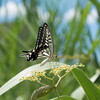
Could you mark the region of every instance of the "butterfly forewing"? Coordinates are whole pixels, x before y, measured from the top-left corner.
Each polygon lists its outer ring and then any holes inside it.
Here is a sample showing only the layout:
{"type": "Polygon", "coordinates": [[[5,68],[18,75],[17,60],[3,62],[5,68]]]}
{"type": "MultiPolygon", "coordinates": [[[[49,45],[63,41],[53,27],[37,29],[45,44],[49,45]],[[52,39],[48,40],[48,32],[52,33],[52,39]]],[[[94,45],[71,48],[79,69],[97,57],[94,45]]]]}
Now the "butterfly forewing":
{"type": "Polygon", "coordinates": [[[53,42],[52,37],[50,31],[50,30],[47,24],[44,24],[44,25],[46,28],[45,32],[46,34],[46,42],[44,43],[47,43],[50,51],[50,54],[53,54],[54,50],[53,52],[53,42]]]}
{"type": "Polygon", "coordinates": [[[43,37],[44,37],[43,32],[43,27],[39,27],[38,34],[35,46],[35,49],[37,49],[42,45],[43,37]]]}
{"type": "Polygon", "coordinates": [[[43,36],[39,38],[39,37],[37,39],[36,44],[36,46],[37,44],[36,49],[41,51],[39,53],[38,55],[39,59],[41,57],[46,57],[51,55],[52,53],[53,55],[53,44],[51,35],[50,30],[47,24],[45,22],[41,28],[39,28],[38,36],[39,36],[43,36]],[[39,35],[39,34],[40,34],[41,35],[39,35]]]}

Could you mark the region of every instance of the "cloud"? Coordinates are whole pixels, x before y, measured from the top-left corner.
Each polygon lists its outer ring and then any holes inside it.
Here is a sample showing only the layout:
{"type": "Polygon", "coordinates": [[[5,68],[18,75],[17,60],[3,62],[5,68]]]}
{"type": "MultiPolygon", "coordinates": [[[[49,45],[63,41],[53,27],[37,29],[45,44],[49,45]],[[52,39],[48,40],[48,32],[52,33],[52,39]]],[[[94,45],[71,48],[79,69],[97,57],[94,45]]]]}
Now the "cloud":
{"type": "Polygon", "coordinates": [[[11,20],[18,16],[24,16],[26,13],[25,7],[21,4],[18,4],[18,5],[14,2],[12,1],[7,2],[5,5],[4,4],[1,8],[0,6],[0,21],[4,21],[5,19],[10,20],[11,20]]]}
{"type": "Polygon", "coordinates": [[[49,19],[50,14],[47,12],[46,11],[44,12],[42,7],[37,7],[37,12],[40,19],[41,20],[45,22],[46,21],[49,19]]]}
{"type": "Polygon", "coordinates": [[[75,14],[75,9],[71,9],[65,13],[64,16],[64,20],[68,22],[72,20],[74,18],[75,14]]]}
{"type": "Polygon", "coordinates": [[[87,24],[91,25],[92,24],[93,24],[97,21],[98,17],[98,15],[97,10],[93,8],[89,14],[87,18],[87,24]]]}
{"type": "MultiPolygon", "coordinates": [[[[64,16],[64,20],[68,22],[69,22],[76,16],[79,20],[80,16],[80,11],[77,10],[76,12],[75,9],[71,9],[65,13],[64,16]]],[[[87,21],[86,19],[87,24],[92,25],[90,24],[94,24],[97,20],[98,18],[98,14],[96,9],[94,7],[90,12],[87,17],[87,21]]]]}

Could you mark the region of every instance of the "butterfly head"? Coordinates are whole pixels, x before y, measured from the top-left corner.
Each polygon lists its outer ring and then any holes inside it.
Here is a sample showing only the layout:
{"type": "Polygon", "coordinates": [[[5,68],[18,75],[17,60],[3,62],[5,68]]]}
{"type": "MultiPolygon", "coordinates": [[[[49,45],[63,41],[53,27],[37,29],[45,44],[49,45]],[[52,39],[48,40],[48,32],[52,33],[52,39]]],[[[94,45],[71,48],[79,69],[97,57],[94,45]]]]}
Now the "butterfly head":
{"type": "Polygon", "coordinates": [[[35,55],[35,54],[34,50],[30,51],[21,51],[25,53],[24,55],[20,55],[26,57],[27,61],[36,60],[37,58],[35,55]]]}
{"type": "Polygon", "coordinates": [[[30,52],[26,54],[27,61],[30,61],[31,60],[32,52],[30,52]]]}

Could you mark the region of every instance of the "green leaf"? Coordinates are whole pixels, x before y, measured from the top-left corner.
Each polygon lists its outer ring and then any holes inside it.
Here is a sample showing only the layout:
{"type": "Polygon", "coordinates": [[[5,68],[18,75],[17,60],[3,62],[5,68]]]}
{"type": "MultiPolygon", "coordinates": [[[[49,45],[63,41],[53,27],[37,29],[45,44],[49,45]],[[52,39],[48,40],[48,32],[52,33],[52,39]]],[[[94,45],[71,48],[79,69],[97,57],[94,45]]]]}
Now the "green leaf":
{"type": "Polygon", "coordinates": [[[90,100],[100,100],[100,90],[92,83],[84,72],[78,69],[75,69],[72,71],[75,76],[75,77],[78,81],[84,90],[89,99],[90,100]]]}
{"type": "MultiPolygon", "coordinates": [[[[63,100],[78,100],[76,99],[75,99],[69,96],[65,95],[64,96],[60,96],[60,99],[63,100]]],[[[57,96],[56,98],[49,99],[52,100],[59,100],[57,96]]]]}
{"type": "Polygon", "coordinates": [[[100,4],[98,0],[90,0],[96,7],[99,12],[100,9],[100,4]]]}
{"type": "MultiPolygon", "coordinates": [[[[71,93],[71,97],[75,98],[79,100],[82,100],[83,96],[84,98],[85,93],[82,87],[80,85],[78,88],[71,93]],[[79,95],[77,94],[82,93],[79,95]]],[[[89,79],[94,83],[96,81],[99,76],[100,72],[99,70],[97,70],[95,75],[94,75],[89,79]]]]}
{"type": "Polygon", "coordinates": [[[35,100],[49,93],[54,87],[55,86],[45,85],[47,86],[43,86],[37,89],[33,92],[30,100],[35,100]]]}
{"type": "MultiPolygon", "coordinates": [[[[73,35],[74,36],[74,39],[72,40],[72,45],[69,44],[69,46],[68,43],[65,44],[68,45],[67,47],[69,49],[70,54],[73,54],[74,53],[74,49],[75,49],[76,44],[78,41],[80,37],[81,34],[84,28],[84,26],[86,21],[86,18],[87,18],[89,12],[89,10],[91,6],[91,3],[89,2],[86,7],[84,8],[83,13],[81,14],[81,18],[80,19],[77,27],[77,31],[76,31],[75,36],[73,35]]],[[[72,33],[69,33],[72,34],[72,33]]],[[[74,32],[73,32],[74,33],[74,32]]],[[[71,35],[72,36],[72,35],[71,35]]]]}
{"type": "Polygon", "coordinates": [[[100,39],[96,40],[94,40],[92,44],[92,46],[88,52],[88,55],[91,55],[95,50],[100,43],[100,39]]]}

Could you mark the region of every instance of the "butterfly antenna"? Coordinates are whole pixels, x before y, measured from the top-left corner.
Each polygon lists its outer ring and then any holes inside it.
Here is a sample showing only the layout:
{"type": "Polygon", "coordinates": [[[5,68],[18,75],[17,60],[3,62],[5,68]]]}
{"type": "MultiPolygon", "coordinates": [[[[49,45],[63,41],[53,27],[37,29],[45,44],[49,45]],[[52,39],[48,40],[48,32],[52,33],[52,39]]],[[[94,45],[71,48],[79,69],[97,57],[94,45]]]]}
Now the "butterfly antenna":
{"type": "Polygon", "coordinates": [[[25,53],[31,52],[29,51],[21,51],[25,53]]]}
{"type": "Polygon", "coordinates": [[[27,54],[21,54],[18,56],[22,57],[26,57],[27,54]]]}

